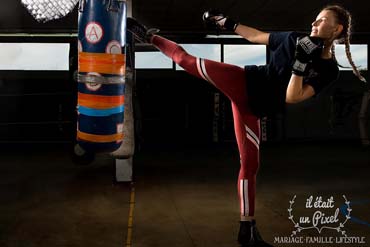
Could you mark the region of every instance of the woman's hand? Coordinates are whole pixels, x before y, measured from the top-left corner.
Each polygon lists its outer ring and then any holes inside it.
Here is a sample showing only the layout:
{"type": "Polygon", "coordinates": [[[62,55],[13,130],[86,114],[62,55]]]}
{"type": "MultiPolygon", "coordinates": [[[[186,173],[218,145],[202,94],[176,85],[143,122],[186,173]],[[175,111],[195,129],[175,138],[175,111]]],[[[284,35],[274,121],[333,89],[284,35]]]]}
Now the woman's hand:
{"type": "Polygon", "coordinates": [[[305,36],[306,37],[299,38],[297,41],[295,55],[295,60],[293,66],[292,72],[297,75],[302,76],[304,76],[308,74],[308,63],[314,59],[316,57],[320,57],[322,52],[323,46],[323,40],[319,38],[315,37],[305,36]]]}

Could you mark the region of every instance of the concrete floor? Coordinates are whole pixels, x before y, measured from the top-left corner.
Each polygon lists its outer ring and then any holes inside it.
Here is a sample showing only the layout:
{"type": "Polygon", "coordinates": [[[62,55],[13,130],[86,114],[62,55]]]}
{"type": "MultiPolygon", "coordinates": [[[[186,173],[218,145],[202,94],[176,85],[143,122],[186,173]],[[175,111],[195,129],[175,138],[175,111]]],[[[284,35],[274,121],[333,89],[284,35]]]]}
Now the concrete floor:
{"type": "MultiPolygon", "coordinates": [[[[114,161],[107,155],[99,155],[93,164],[83,167],[74,166],[65,147],[48,147],[16,152],[12,149],[2,150],[0,157],[0,247],[84,246],[95,247],[111,247],[126,246],[130,196],[132,196],[130,184],[115,184],[114,179],[114,161]]],[[[265,145],[261,152],[261,163],[257,183],[256,216],[260,231],[265,240],[277,246],[370,246],[370,150],[364,151],[355,143],[329,143],[300,143],[265,145]],[[290,244],[276,243],[277,237],[289,237],[295,227],[288,217],[289,201],[295,196],[296,200],[292,206],[294,219],[305,216],[311,216],[315,210],[305,208],[306,199],[311,195],[326,198],[333,196],[335,203],[334,209],[320,209],[328,216],[334,214],[334,210],[344,204],[343,194],[351,202],[352,214],[354,218],[345,223],[343,228],[348,236],[365,237],[365,244],[290,244]]],[[[223,147],[219,146],[202,148],[144,148],[136,154],[134,163],[135,193],[132,246],[139,247],[157,247],[171,246],[180,247],[237,246],[236,239],[238,230],[239,216],[236,189],[236,180],[239,168],[237,151],[234,143],[223,147]]],[[[336,230],[325,229],[320,233],[311,229],[297,234],[302,237],[341,237],[336,230]]],[[[338,224],[344,220],[343,216],[340,212],[338,224]]]]}

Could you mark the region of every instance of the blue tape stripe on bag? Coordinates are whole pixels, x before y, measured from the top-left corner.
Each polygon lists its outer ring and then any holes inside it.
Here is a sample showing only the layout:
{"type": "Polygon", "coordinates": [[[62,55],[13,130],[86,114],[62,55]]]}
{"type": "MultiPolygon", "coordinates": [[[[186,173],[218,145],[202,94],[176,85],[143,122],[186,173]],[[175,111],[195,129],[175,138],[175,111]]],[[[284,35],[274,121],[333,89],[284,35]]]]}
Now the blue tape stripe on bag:
{"type": "Polygon", "coordinates": [[[109,116],[114,114],[123,113],[124,111],[124,105],[121,105],[121,106],[113,108],[107,109],[94,109],[86,107],[80,106],[78,106],[78,109],[79,113],[83,114],[83,115],[100,117],[109,116]]]}

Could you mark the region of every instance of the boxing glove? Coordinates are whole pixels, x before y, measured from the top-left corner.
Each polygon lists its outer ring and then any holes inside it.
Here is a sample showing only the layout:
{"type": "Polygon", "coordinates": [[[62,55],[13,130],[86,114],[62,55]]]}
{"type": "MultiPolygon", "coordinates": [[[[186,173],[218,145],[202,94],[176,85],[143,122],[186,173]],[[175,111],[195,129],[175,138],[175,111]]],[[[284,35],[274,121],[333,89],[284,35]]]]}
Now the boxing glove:
{"type": "Polygon", "coordinates": [[[307,75],[308,71],[308,63],[312,61],[313,59],[318,58],[321,56],[323,45],[323,41],[321,38],[315,37],[305,36],[297,39],[294,61],[292,70],[292,74],[293,73],[299,76],[303,76],[307,75]]]}
{"type": "Polygon", "coordinates": [[[213,9],[211,9],[203,13],[202,19],[207,29],[214,29],[231,31],[235,31],[235,30],[239,23],[231,18],[226,16],[221,12],[217,10],[213,9]]]}

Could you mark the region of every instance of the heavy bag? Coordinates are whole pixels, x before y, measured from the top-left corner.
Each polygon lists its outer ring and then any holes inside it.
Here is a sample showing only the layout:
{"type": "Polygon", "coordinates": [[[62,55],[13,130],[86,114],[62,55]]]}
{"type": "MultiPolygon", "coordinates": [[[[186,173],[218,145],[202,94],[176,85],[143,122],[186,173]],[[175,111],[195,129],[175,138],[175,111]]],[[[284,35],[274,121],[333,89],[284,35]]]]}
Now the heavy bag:
{"type": "Polygon", "coordinates": [[[111,152],[119,148],[123,140],[124,104],[126,60],[125,50],[126,46],[126,2],[115,0],[80,0],[78,24],[78,99],[77,111],[78,113],[77,122],[77,144],[86,151],[91,152],[111,152]]]}

